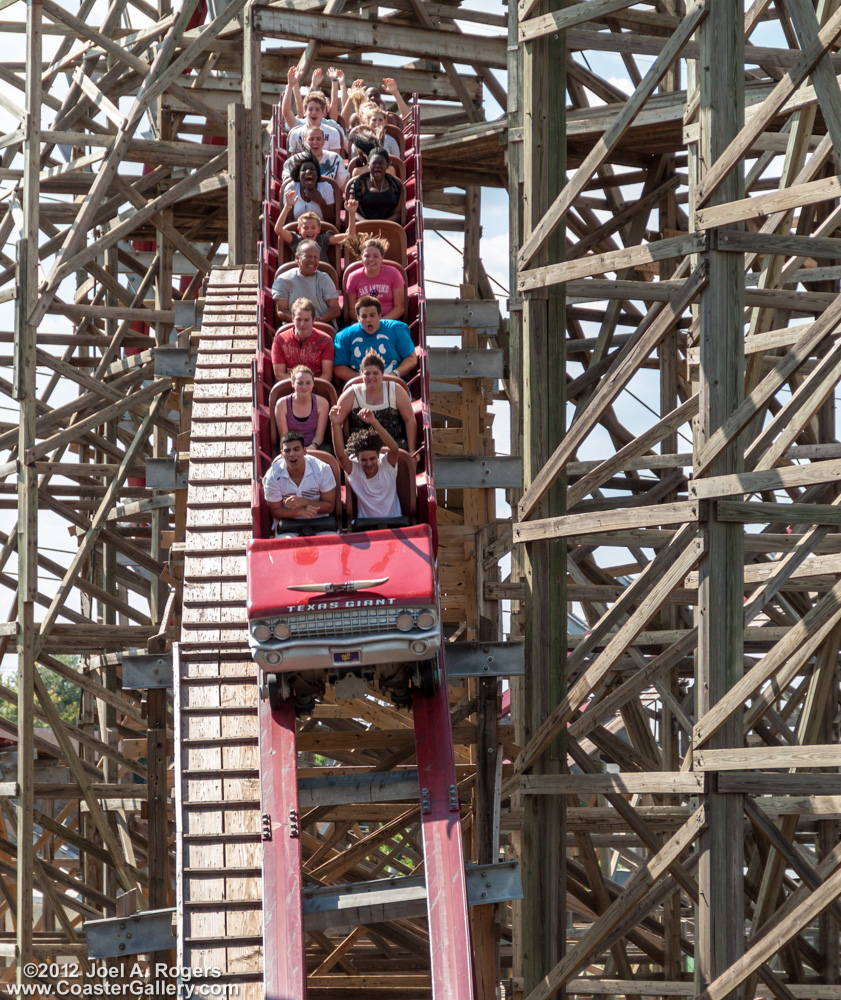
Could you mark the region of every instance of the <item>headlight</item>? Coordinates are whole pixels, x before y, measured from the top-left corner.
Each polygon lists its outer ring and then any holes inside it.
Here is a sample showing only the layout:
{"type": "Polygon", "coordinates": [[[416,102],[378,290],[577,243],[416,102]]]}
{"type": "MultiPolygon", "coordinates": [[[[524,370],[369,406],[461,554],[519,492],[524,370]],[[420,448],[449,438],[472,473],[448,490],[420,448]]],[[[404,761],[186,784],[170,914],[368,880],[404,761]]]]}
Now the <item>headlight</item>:
{"type": "Polygon", "coordinates": [[[274,627],[274,634],[277,639],[282,640],[288,638],[291,634],[291,629],[289,625],[283,622],[278,622],[274,627]]]}
{"type": "Polygon", "coordinates": [[[415,621],[412,615],[408,612],[402,612],[397,618],[395,623],[397,628],[402,631],[409,631],[414,627],[415,621]]]}
{"type": "Polygon", "coordinates": [[[433,611],[425,610],[418,615],[417,622],[418,626],[423,629],[428,629],[433,627],[436,623],[436,616],[433,611]]]}
{"type": "Polygon", "coordinates": [[[252,634],[255,639],[262,642],[268,640],[272,634],[270,626],[264,622],[260,622],[252,626],[252,634]]]}
{"type": "Polygon", "coordinates": [[[282,654],[276,651],[270,651],[266,653],[265,658],[267,663],[272,666],[277,666],[282,662],[283,658],[282,654]]]}
{"type": "Polygon", "coordinates": [[[425,640],[415,640],[411,645],[411,649],[414,654],[420,656],[424,655],[427,651],[429,647],[429,643],[425,640]]]}

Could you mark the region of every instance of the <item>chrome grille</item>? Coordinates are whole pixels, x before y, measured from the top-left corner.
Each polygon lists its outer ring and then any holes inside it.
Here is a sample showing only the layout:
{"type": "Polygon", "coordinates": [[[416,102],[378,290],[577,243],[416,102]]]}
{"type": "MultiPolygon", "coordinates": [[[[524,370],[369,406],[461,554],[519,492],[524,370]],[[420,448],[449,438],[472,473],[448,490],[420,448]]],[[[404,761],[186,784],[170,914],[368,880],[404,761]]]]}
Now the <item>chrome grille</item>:
{"type": "Polygon", "coordinates": [[[357,608],[332,611],[303,613],[292,617],[280,619],[292,628],[291,638],[297,638],[313,636],[338,636],[358,634],[367,634],[378,631],[386,631],[394,629],[397,616],[405,609],[398,606],[385,607],[357,608]]]}

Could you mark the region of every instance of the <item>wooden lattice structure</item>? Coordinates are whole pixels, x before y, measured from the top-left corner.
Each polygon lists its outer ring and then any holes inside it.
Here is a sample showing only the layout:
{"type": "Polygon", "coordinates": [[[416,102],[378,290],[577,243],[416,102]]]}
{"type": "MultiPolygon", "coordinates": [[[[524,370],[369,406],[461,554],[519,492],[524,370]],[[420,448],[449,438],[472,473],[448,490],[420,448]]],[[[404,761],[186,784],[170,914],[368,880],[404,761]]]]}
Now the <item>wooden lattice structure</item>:
{"type": "MultiPolygon", "coordinates": [[[[553,996],[840,998],[838,664],[841,623],[837,424],[841,103],[837,79],[841,17],[836,0],[758,0],[747,7],[722,1],[522,0],[499,15],[419,0],[382,3],[300,0],[212,7],[116,0],[94,25],[92,0],[73,8],[29,0],[25,20],[0,22],[10,59],[0,66],[2,108],[16,119],[1,143],[0,301],[16,308],[3,390],[22,418],[2,425],[5,508],[0,577],[11,603],[0,637],[0,665],[19,664],[16,690],[5,686],[0,794],[0,980],[12,981],[29,961],[88,960],[82,922],[174,905],[177,878],[205,886],[189,963],[205,961],[251,996],[261,992],[259,845],[255,843],[255,694],[243,651],[242,567],[203,512],[232,496],[228,524],[243,537],[245,415],[215,397],[248,395],[235,359],[241,328],[216,316],[221,286],[253,283],[267,123],[292,63],[340,63],[348,79],[389,75],[422,102],[426,228],[464,234],[460,298],[430,304],[430,335],[471,350],[504,349],[504,379],[459,378],[433,387],[440,457],[492,455],[489,404],[495,392],[511,403],[512,453],[523,456],[524,490],[514,489],[515,524],[497,520],[490,476],[440,493],[442,585],[448,638],[498,639],[500,600],[512,600],[511,637],[525,643],[526,677],[510,679],[511,720],[501,714],[501,683],[491,679],[450,685],[466,855],[476,862],[519,859],[524,901],[472,908],[478,996],[553,996]],[[195,826],[195,872],[176,871],[172,705],[165,688],[133,689],[122,683],[133,653],[166,654],[182,640],[180,718],[197,720],[182,783],[206,781],[208,806],[195,826]],[[511,321],[499,324],[479,255],[481,186],[508,186],[511,208],[511,321]],[[225,391],[194,388],[195,352],[207,370],[227,351],[225,391]],[[80,692],[76,722],[61,719],[50,692],[58,675],[80,692]],[[228,826],[214,827],[214,796],[243,804],[228,826]],[[483,92],[508,110],[499,121],[484,121],[483,92]],[[511,552],[511,577],[501,581],[500,562],[511,552]]],[[[311,996],[429,997],[423,918],[393,924],[315,932],[308,937],[311,996]]],[[[314,808],[305,830],[305,869],[324,882],[418,869],[415,805],[347,802],[314,808]]],[[[301,776],[328,762],[338,776],[410,762],[410,717],[369,697],[350,705],[328,699],[300,730],[301,776]]]]}
{"type": "Polygon", "coordinates": [[[838,451],[834,396],[839,371],[835,343],[838,160],[837,5],[810,2],[591,4],[541,6],[525,0],[518,5],[521,87],[509,82],[509,165],[522,179],[523,216],[511,215],[521,310],[512,310],[511,345],[522,342],[525,486],[512,539],[525,544],[522,569],[527,648],[520,753],[507,788],[524,793],[524,842],[536,844],[525,874],[523,993],[534,1000],[560,989],[591,995],[734,997],[838,996],[838,715],[839,579],[834,573],[838,451]],[[540,885],[563,884],[575,931],[570,940],[548,898],[541,928],[540,885]],[[568,600],[584,619],[586,634],[567,636],[558,612],[568,600]],[[538,840],[554,828],[564,832],[568,859],[538,840]],[[554,96],[567,90],[566,116],[546,111],[554,96]],[[549,658],[538,650],[537,635],[551,641],[549,658]]]}

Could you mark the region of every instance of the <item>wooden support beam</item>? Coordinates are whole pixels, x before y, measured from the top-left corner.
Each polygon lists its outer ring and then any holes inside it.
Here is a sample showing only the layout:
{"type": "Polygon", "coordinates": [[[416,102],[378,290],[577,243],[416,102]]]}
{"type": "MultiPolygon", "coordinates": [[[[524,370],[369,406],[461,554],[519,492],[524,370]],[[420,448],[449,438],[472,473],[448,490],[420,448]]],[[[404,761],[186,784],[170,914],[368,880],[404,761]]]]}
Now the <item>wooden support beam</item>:
{"type": "Polygon", "coordinates": [[[148,435],[158,413],[167,399],[162,393],[169,390],[169,380],[160,380],[152,387],[158,391],[149,398],[153,398],[148,414],[141,423],[133,441],[127,451],[119,469],[110,484],[108,491],[103,498],[86,534],[67,570],[58,591],[39,630],[35,648],[36,656],[44,644],[70,591],[71,586],[93,547],[121,485],[128,474],[135,457],[146,443],[148,435]]]}
{"type": "MultiPolygon", "coordinates": [[[[467,114],[469,121],[476,122],[483,120],[483,114],[477,109],[473,100],[457,71],[453,59],[442,58],[441,64],[467,114]]],[[[418,21],[423,28],[430,30],[440,29],[440,25],[435,25],[422,0],[410,0],[411,6],[418,21]]]]}
{"type": "Polygon", "coordinates": [[[749,767],[757,769],[820,767],[838,767],[841,763],[841,747],[833,744],[823,746],[747,747],[719,750],[696,750],[693,754],[693,767],[699,772],[708,771],[743,770],[749,767]]]}
{"type": "Polygon", "coordinates": [[[635,507],[625,510],[575,514],[552,518],[545,518],[513,525],[513,543],[520,544],[539,539],[562,538],[586,533],[605,532],[658,525],[691,523],[699,520],[701,508],[697,501],[681,501],[647,507],[635,507]]]}
{"type": "Polygon", "coordinates": [[[588,0],[588,2],[581,2],[560,10],[522,20],[518,29],[518,38],[521,43],[532,40],[623,9],[632,5],[633,0],[588,0]]]}
{"type": "Polygon", "coordinates": [[[769,401],[818,347],[827,336],[835,332],[841,319],[841,294],[821,314],[811,327],[760,382],[697,452],[694,464],[695,475],[699,476],[706,472],[716,455],[757,416],[762,412],[769,401]]]}
{"type": "MultiPolygon", "coordinates": [[[[767,194],[759,194],[700,209],[695,212],[695,222],[698,229],[707,229],[733,225],[736,222],[762,218],[781,211],[789,211],[793,209],[836,199],[841,191],[841,178],[834,176],[826,178],[795,185],[767,194]]],[[[841,12],[836,16],[841,18],[841,12]]]]}
{"type": "Polygon", "coordinates": [[[675,299],[664,308],[654,307],[613,360],[601,384],[578,419],[573,424],[564,438],[524,494],[518,506],[518,510],[521,522],[532,516],[538,504],[563,467],[590,433],[601,416],[631,379],[642,362],[668,333],[707,282],[708,273],[706,264],[702,263],[695,270],[690,278],[684,283],[675,299]]]}
{"type": "Polygon", "coordinates": [[[360,47],[398,54],[416,55],[421,51],[427,58],[448,59],[461,62],[467,52],[472,60],[492,68],[506,69],[506,39],[495,37],[432,30],[406,25],[395,25],[347,16],[325,16],[321,13],[295,12],[254,4],[255,29],[265,36],[308,41],[317,37],[321,43],[353,48],[360,47]]]}
{"type": "MultiPolygon", "coordinates": [[[[564,108],[556,98],[566,90],[564,34],[543,37],[519,49],[522,76],[523,152],[522,223],[526,242],[566,183],[565,121],[564,108]]],[[[562,799],[527,799],[524,803],[522,871],[525,897],[522,909],[523,970],[526,990],[533,989],[562,958],[566,949],[564,901],[566,894],[566,852],[558,847],[564,841],[566,801],[562,799]]],[[[566,544],[536,540],[522,551],[522,570],[525,589],[525,673],[523,689],[523,724],[526,734],[539,730],[563,696],[566,685],[566,544]]],[[[563,288],[554,286],[537,296],[526,296],[522,304],[522,395],[528,402],[523,411],[523,483],[527,490],[554,449],[559,446],[566,428],[565,358],[564,345],[565,305],[563,288]]],[[[566,756],[562,731],[557,729],[530,761],[537,773],[549,775],[565,770],[566,756]]],[[[538,264],[552,265],[563,259],[566,241],[561,227],[542,245],[538,264]]],[[[542,497],[542,513],[558,517],[565,512],[564,486],[561,480],[542,497]]],[[[544,0],[539,11],[558,11],[562,5],[558,0],[544,0]]]]}
{"type": "Polygon", "coordinates": [[[707,241],[704,233],[699,232],[671,238],[609,252],[581,257],[562,263],[521,271],[518,280],[518,286],[521,291],[542,288],[549,284],[560,283],[592,275],[615,271],[657,261],[681,258],[704,249],[707,241]]]}
{"type": "MultiPolygon", "coordinates": [[[[18,984],[28,983],[34,978],[27,969],[33,957],[35,851],[33,844],[34,816],[34,704],[36,665],[34,610],[37,592],[38,512],[37,474],[33,455],[18,464],[18,526],[17,657],[18,718],[21,724],[18,746],[19,761],[17,809],[19,881],[17,885],[15,978],[18,984]]],[[[37,303],[38,289],[39,186],[41,101],[42,9],[39,0],[28,0],[26,11],[26,54],[27,70],[23,145],[24,149],[23,237],[18,246],[18,271],[19,285],[15,324],[15,394],[21,410],[17,447],[18,456],[29,456],[35,440],[37,325],[28,320],[37,303]]]]}
{"type": "Polygon", "coordinates": [[[652,859],[640,867],[627,883],[623,891],[606,910],[579,939],[576,945],[563,960],[556,965],[539,986],[528,994],[526,1000],[547,1000],[595,954],[612,928],[634,910],[655,883],[667,873],[669,869],[698,837],[705,828],[707,821],[704,808],[700,807],[692,816],[666,843],[652,859]]]}
{"type": "Polygon", "coordinates": [[[841,11],[837,11],[818,32],[812,42],[803,50],[795,63],[758,109],[753,110],[749,120],[728,143],[727,147],[719,152],[698,186],[696,196],[696,205],[699,209],[707,202],[751,146],[753,139],[763,130],[767,123],[792,95],[800,84],[824,55],[841,31],[841,11]]]}
{"type": "Polygon", "coordinates": [[[618,794],[628,795],[643,794],[670,794],[686,796],[693,796],[703,793],[704,781],[703,775],[687,772],[631,772],[604,774],[594,774],[522,775],[518,780],[519,789],[529,795],[573,795],[583,799],[595,795],[618,794]]]}
{"type": "Polygon", "coordinates": [[[767,961],[806,926],[826,909],[841,893],[841,870],[837,849],[817,866],[817,873],[824,880],[819,888],[811,893],[805,886],[792,893],[777,913],[773,931],[762,936],[735,962],[705,989],[696,995],[696,1000],[723,1000],[734,995],[739,986],[763,963],[767,961]]]}
{"type": "MultiPolygon", "coordinates": [[[[753,667],[745,673],[721,701],[702,715],[696,724],[693,743],[696,748],[701,746],[736,712],[740,710],[752,693],[774,677],[775,673],[783,666],[796,667],[806,662],[841,617],[841,583],[839,583],[791,628],[784,638],[779,642],[753,667]]],[[[779,691],[776,684],[771,683],[772,698],[778,697],[779,691]]]]}
{"type": "Polygon", "coordinates": [[[608,632],[614,623],[620,622],[632,603],[639,602],[636,609],[610,638],[603,650],[582,673],[519,754],[514,764],[514,774],[503,787],[503,795],[514,787],[518,775],[525,773],[566,725],[596,686],[612,668],[617,659],[624,653],[652,616],[661,606],[669,592],[699,560],[703,552],[703,540],[695,537],[695,528],[686,525],[678,534],[669,549],[661,552],[625,591],[623,595],[568,658],[568,668],[571,672],[608,632]]]}
{"type": "MultiPolygon", "coordinates": [[[[653,427],[639,435],[622,448],[617,451],[615,455],[605,460],[586,473],[576,482],[569,487],[567,495],[568,504],[571,508],[590,493],[594,491],[618,471],[628,467],[629,461],[644,453],[670,435],[679,427],[697,414],[699,399],[696,394],[662,418],[653,427]]],[[[661,467],[658,463],[663,460],[652,456],[650,468],[661,467]]]]}
{"type": "Polygon", "coordinates": [[[252,262],[256,253],[255,227],[251,225],[252,207],[252,186],[251,169],[252,165],[250,135],[251,120],[242,104],[232,102],[228,107],[228,207],[229,261],[230,265],[242,265],[252,262]]]}
{"type": "Polygon", "coordinates": [[[634,120],[643,105],[707,13],[707,7],[704,0],[689,5],[687,13],[679,28],[672,34],[630,99],[626,103],[612,125],[598,141],[577,170],[575,176],[553,202],[545,216],[528,238],[518,253],[518,261],[521,269],[532,263],[537,252],[586,186],[596,171],[634,120]]]}
{"type": "MultiPolygon", "coordinates": [[[[116,173],[133,133],[151,102],[159,95],[174,76],[168,74],[167,69],[171,70],[173,53],[198,0],[187,0],[168,31],[144,80],[133,103],[124,128],[119,131],[106,160],[98,173],[73,227],[68,232],[35,310],[29,318],[36,325],[43,319],[57,291],[61,279],[75,268],[65,268],[76,254],[94,220],[95,214],[116,173]]],[[[225,12],[241,9],[245,0],[235,0],[225,12]]]]}

